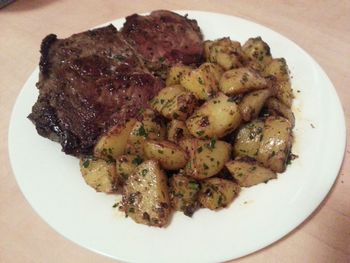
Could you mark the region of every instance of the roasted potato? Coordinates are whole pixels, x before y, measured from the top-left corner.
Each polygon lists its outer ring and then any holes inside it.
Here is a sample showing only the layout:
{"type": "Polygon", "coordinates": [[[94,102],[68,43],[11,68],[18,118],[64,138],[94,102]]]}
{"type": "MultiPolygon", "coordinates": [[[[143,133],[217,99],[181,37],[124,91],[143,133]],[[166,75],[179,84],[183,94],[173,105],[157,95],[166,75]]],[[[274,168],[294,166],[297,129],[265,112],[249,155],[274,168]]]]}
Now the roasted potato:
{"type": "Polygon", "coordinates": [[[224,72],[223,68],[218,65],[218,64],[206,62],[206,63],[201,64],[199,68],[200,69],[209,74],[213,75],[216,81],[216,86],[218,86],[219,82],[219,81],[221,77],[224,72]]]}
{"type": "Polygon", "coordinates": [[[233,150],[234,156],[248,156],[256,159],[259,150],[263,132],[264,126],[264,122],[257,119],[241,126],[238,131],[233,144],[233,150]]]}
{"type": "Polygon", "coordinates": [[[273,92],[275,97],[277,98],[288,107],[291,108],[294,97],[293,91],[290,80],[286,80],[284,81],[275,81],[272,85],[273,92]]]}
{"type": "Polygon", "coordinates": [[[152,159],[157,160],[164,169],[169,170],[177,170],[183,168],[186,164],[188,160],[188,156],[186,152],[182,148],[176,144],[172,142],[163,140],[162,141],[150,140],[146,140],[143,145],[143,151],[146,159],[152,159]]]}
{"type": "Polygon", "coordinates": [[[273,76],[277,78],[277,80],[282,81],[286,81],[290,79],[289,73],[289,69],[285,59],[283,58],[275,58],[268,64],[267,65],[264,70],[264,75],[267,76],[273,76]]]}
{"type": "Polygon", "coordinates": [[[225,179],[217,178],[209,178],[201,182],[201,188],[198,199],[202,206],[209,209],[214,210],[224,207],[230,204],[239,193],[240,189],[239,185],[231,181],[225,179]]]}
{"type": "Polygon", "coordinates": [[[180,84],[187,90],[195,95],[197,99],[203,100],[207,100],[213,96],[217,93],[218,89],[217,73],[212,70],[207,70],[211,67],[200,67],[184,74],[180,76],[180,84]]]}
{"type": "Polygon", "coordinates": [[[219,93],[216,97],[210,100],[205,103],[200,107],[187,119],[186,124],[189,131],[192,135],[198,138],[211,138],[215,137],[220,138],[226,135],[231,132],[239,126],[241,122],[241,115],[237,104],[228,97],[222,93],[219,93]]]}
{"type": "Polygon", "coordinates": [[[166,86],[170,86],[180,84],[180,79],[182,75],[187,73],[192,70],[192,68],[188,66],[179,64],[180,65],[175,65],[171,67],[168,73],[166,80],[166,86]]]}
{"type": "Polygon", "coordinates": [[[209,140],[189,139],[185,139],[180,142],[180,146],[188,152],[190,156],[190,159],[184,168],[185,174],[193,178],[198,179],[203,179],[214,176],[221,171],[225,164],[230,158],[232,148],[230,144],[226,142],[213,139],[209,140]]]}
{"type": "Polygon", "coordinates": [[[143,144],[146,139],[161,140],[165,139],[166,133],[166,127],[153,111],[145,111],[143,114],[143,120],[136,122],[132,128],[128,137],[125,152],[125,154],[130,154],[137,155],[143,158],[143,144]]]}
{"type": "Polygon", "coordinates": [[[135,119],[131,119],[124,125],[118,125],[114,126],[106,133],[100,137],[97,143],[94,148],[94,156],[108,160],[112,160],[117,158],[118,156],[123,154],[125,150],[127,142],[130,132],[137,121],[135,119]]]}
{"type": "Polygon", "coordinates": [[[266,101],[265,105],[269,112],[275,115],[280,115],[285,118],[291,123],[292,127],[294,127],[295,123],[295,118],[293,113],[291,109],[287,106],[278,100],[278,99],[271,97],[266,101]]]}
{"type": "Polygon", "coordinates": [[[130,175],[135,169],[143,161],[141,157],[134,155],[120,155],[116,160],[116,173],[122,185],[127,180],[130,175]]]}
{"type": "Polygon", "coordinates": [[[178,95],[185,91],[185,89],[180,85],[174,85],[172,86],[168,86],[160,90],[156,96],[150,101],[151,106],[156,112],[161,113],[166,104],[167,104],[171,101],[178,95]]]}
{"type": "Polygon", "coordinates": [[[207,41],[204,41],[204,56],[207,62],[208,60],[209,62],[210,50],[211,46],[213,45],[214,41],[209,40],[205,40],[207,41]]]}
{"type": "Polygon", "coordinates": [[[259,64],[259,69],[262,69],[273,60],[271,55],[270,48],[267,43],[262,40],[261,37],[256,37],[254,38],[249,38],[245,43],[242,48],[245,54],[249,59],[250,60],[255,62],[259,64]]]}
{"type": "Polygon", "coordinates": [[[191,216],[199,206],[198,200],[197,199],[200,188],[200,184],[196,181],[181,174],[177,174],[170,178],[170,196],[171,204],[174,209],[178,211],[183,211],[186,216],[191,216]]]}
{"type": "Polygon", "coordinates": [[[264,105],[265,101],[270,97],[272,93],[270,89],[262,89],[264,90],[259,90],[253,91],[245,95],[242,100],[239,104],[239,108],[241,113],[242,119],[245,121],[249,121],[258,117],[259,114],[264,105]]]}
{"type": "Polygon", "coordinates": [[[289,154],[292,142],[292,137],[291,132],[292,126],[290,122],[286,119],[282,117],[275,116],[271,116],[265,120],[261,143],[257,156],[257,160],[262,163],[265,167],[269,168],[273,171],[278,172],[283,172],[286,166],[286,162],[289,154]]]}
{"type": "Polygon", "coordinates": [[[267,80],[263,77],[256,71],[255,71],[250,68],[246,67],[247,68],[239,68],[230,70],[225,72],[222,76],[219,83],[219,89],[227,95],[236,95],[244,93],[255,90],[262,89],[266,88],[268,84],[267,80]]]}
{"type": "Polygon", "coordinates": [[[179,140],[187,138],[191,138],[192,136],[188,130],[188,129],[185,122],[183,121],[177,120],[173,120],[168,123],[167,132],[167,139],[170,141],[174,142],[178,142],[179,140]]]}
{"type": "Polygon", "coordinates": [[[102,192],[109,193],[115,192],[119,183],[118,177],[116,174],[116,170],[115,163],[111,161],[107,161],[102,159],[90,158],[84,158],[80,160],[80,170],[83,177],[86,183],[93,188],[98,192],[102,192]]]}
{"type": "Polygon", "coordinates": [[[163,227],[168,224],[170,215],[170,202],[166,176],[160,167],[157,161],[149,160],[140,164],[129,177],[125,184],[123,189],[122,208],[127,216],[131,217],[135,222],[152,226],[163,227]]]}
{"type": "Polygon", "coordinates": [[[233,177],[238,183],[241,187],[249,187],[263,182],[267,182],[268,180],[277,178],[276,173],[258,164],[256,160],[249,158],[244,157],[240,157],[230,161],[225,165],[233,177]]]}
{"type": "Polygon", "coordinates": [[[213,63],[216,63],[226,70],[234,68],[242,67],[246,60],[246,58],[240,43],[236,41],[232,41],[228,38],[222,38],[211,43],[205,44],[205,54],[208,54],[208,60],[213,63]]]}

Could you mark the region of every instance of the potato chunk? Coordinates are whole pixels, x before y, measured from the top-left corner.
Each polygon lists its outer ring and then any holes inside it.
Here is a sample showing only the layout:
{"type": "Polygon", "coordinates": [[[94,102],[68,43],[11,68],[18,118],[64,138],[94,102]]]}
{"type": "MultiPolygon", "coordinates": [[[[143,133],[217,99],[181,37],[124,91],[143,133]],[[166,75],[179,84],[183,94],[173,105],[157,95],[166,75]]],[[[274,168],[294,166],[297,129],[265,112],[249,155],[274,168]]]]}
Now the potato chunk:
{"type": "Polygon", "coordinates": [[[168,86],[160,90],[156,96],[150,101],[151,106],[156,112],[161,113],[166,104],[167,104],[175,98],[176,96],[185,91],[185,89],[180,85],[174,85],[172,86],[168,86]]]}
{"type": "Polygon", "coordinates": [[[152,226],[162,227],[168,225],[170,214],[170,203],[166,176],[156,161],[152,160],[148,160],[139,165],[129,177],[124,186],[122,205],[126,215],[132,218],[135,222],[152,226]]]}
{"type": "Polygon", "coordinates": [[[184,214],[188,216],[192,216],[195,211],[199,206],[198,200],[197,199],[200,188],[200,184],[196,181],[181,174],[178,174],[173,176],[170,180],[170,197],[172,206],[175,210],[184,212],[184,214]]]}
{"type": "Polygon", "coordinates": [[[172,142],[163,140],[162,141],[150,140],[146,140],[143,145],[143,148],[146,159],[151,159],[158,160],[160,164],[164,169],[169,170],[177,170],[183,168],[186,164],[188,160],[188,156],[186,152],[182,148],[176,144],[172,142]]]}
{"type": "Polygon", "coordinates": [[[180,65],[175,65],[170,68],[166,81],[166,86],[170,86],[180,84],[180,79],[182,75],[187,73],[191,71],[192,69],[191,67],[184,65],[182,65],[178,64],[180,65]]]}
{"type": "Polygon", "coordinates": [[[289,74],[289,69],[285,59],[283,58],[275,58],[266,66],[264,70],[265,76],[267,76],[271,75],[277,78],[277,80],[284,81],[288,80],[290,79],[289,74]]]}
{"type": "Polygon", "coordinates": [[[295,124],[295,118],[293,113],[291,109],[277,99],[272,97],[267,100],[265,105],[270,113],[276,115],[280,115],[287,119],[291,124],[293,128],[295,124]]]}
{"type": "Polygon", "coordinates": [[[214,139],[209,140],[189,139],[185,139],[180,142],[180,146],[188,152],[190,156],[190,160],[184,168],[185,174],[196,179],[204,179],[213,176],[217,174],[221,171],[225,164],[230,158],[232,149],[230,144],[225,142],[214,139]]]}
{"type": "Polygon", "coordinates": [[[262,89],[264,90],[259,90],[251,92],[245,95],[242,100],[239,104],[239,107],[242,117],[243,120],[246,121],[257,118],[266,100],[270,97],[272,93],[270,89],[262,89]]]}
{"type": "Polygon", "coordinates": [[[291,146],[292,141],[291,130],[292,126],[288,120],[282,117],[271,116],[265,120],[264,128],[260,147],[258,152],[257,159],[260,162],[266,167],[276,172],[282,172],[285,170],[287,158],[289,154],[291,146]]]}
{"type": "Polygon", "coordinates": [[[233,176],[240,186],[245,187],[249,187],[263,182],[267,182],[268,180],[277,178],[276,173],[258,164],[254,159],[247,158],[237,158],[234,160],[230,161],[225,165],[231,174],[233,176]]]}
{"type": "Polygon", "coordinates": [[[141,162],[142,164],[142,158],[138,156],[134,155],[120,155],[116,160],[116,172],[117,176],[122,184],[128,179],[130,175],[141,162]]]}
{"type": "Polygon", "coordinates": [[[239,126],[241,122],[241,115],[239,110],[237,104],[228,97],[222,93],[219,93],[216,97],[210,100],[205,103],[200,107],[187,119],[186,124],[190,133],[194,136],[198,138],[209,138],[216,137],[220,138],[226,135],[231,132],[239,126]]]}
{"type": "Polygon", "coordinates": [[[184,121],[176,120],[172,120],[172,121],[168,123],[167,131],[168,129],[167,135],[167,139],[170,141],[177,142],[182,139],[189,138],[193,137],[192,136],[188,130],[188,129],[185,122],[184,121]]]}
{"type": "Polygon", "coordinates": [[[255,71],[250,68],[236,68],[238,69],[233,69],[225,72],[222,76],[219,83],[219,89],[227,95],[236,95],[259,89],[263,89],[267,87],[268,83],[266,79],[261,76],[255,71]]]}
{"type": "Polygon", "coordinates": [[[94,149],[94,156],[108,160],[116,159],[120,155],[124,153],[129,135],[129,134],[136,122],[136,119],[130,119],[126,124],[121,126],[119,125],[113,126],[106,134],[102,135],[98,141],[94,149]]]}
{"type": "Polygon", "coordinates": [[[203,207],[208,208],[212,210],[215,210],[220,208],[225,207],[230,204],[239,193],[240,189],[239,185],[238,185],[231,181],[225,179],[217,178],[209,178],[201,182],[201,189],[198,198],[203,207]]]}
{"type": "Polygon", "coordinates": [[[203,100],[207,100],[213,96],[217,93],[218,89],[217,73],[211,70],[208,70],[208,67],[200,67],[187,73],[182,75],[180,79],[180,84],[187,90],[195,95],[197,99],[203,100]]]}
{"type": "Polygon", "coordinates": [[[271,55],[270,48],[267,43],[263,41],[261,37],[257,37],[255,38],[249,38],[245,43],[242,48],[247,57],[252,61],[257,62],[259,65],[260,69],[262,69],[273,60],[271,55]]]}
{"type": "Polygon", "coordinates": [[[134,124],[127,140],[127,145],[125,151],[126,154],[130,154],[137,155],[143,158],[143,144],[146,139],[161,140],[165,138],[166,132],[166,127],[153,111],[148,110],[143,113],[143,121],[138,121],[134,124]]]}
{"type": "Polygon", "coordinates": [[[208,55],[208,60],[213,63],[216,63],[226,70],[234,68],[242,67],[245,62],[246,58],[241,46],[240,42],[230,40],[230,38],[222,38],[210,43],[205,44],[205,53],[207,57],[208,55]]]}
{"type": "Polygon", "coordinates": [[[246,124],[239,128],[237,134],[233,143],[233,150],[234,156],[248,156],[253,158],[257,158],[258,151],[261,143],[262,135],[264,127],[264,122],[260,120],[254,120],[246,124]]]}
{"type": "Polygon", "coordinates": [[[293,91],[290,80],[284,80],[280,81],[275,81],[272,85],[273,92],[275,97],[277,98],[284,104],[288,107],[291,108],[294,97],[293,91]]]}
{"type": "Polygon", "coordinates": [[[114,162],[107,161],[102,159],[90,158],[84,158],[80,160],[80,170],[86,183],[93,188],[98,192],[112,193],[116,191],[119,181],[116,175],[116,170],[114,162]]]}

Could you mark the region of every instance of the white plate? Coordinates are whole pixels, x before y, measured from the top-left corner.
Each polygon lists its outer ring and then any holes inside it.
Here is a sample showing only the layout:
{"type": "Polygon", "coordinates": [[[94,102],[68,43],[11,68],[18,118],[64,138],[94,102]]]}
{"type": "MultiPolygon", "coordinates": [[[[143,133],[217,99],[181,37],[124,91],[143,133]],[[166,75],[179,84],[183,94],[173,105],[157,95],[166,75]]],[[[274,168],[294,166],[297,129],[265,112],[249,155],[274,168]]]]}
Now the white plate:
{"type": "MultiPolygon", "coordinates": [[[[117,213],[112,207],[115,201],[113,196],[97,193],[86,185],[79,173],[78,160],[62,153],[59,145],[37,135],[34,125],[26,118],[37,98],[38,93],[35,86],[38,76],[38,68],[34,71],[24,86],[14,107],[9,130],[9,150],[12,167],[19,185],[28,201],[40,216],[60,234],[82,246],[97,252],[120,260],[138,262],[215,262],[237,258],[258,250],[276,241],[294,229],[312,213],[325,197],[336,179],[343,157],[345,146],[345,126],[342,108],[333,85],[318,64],[304,51],[293,42],[266,27],[238,18],[219,14],[195,11],[181,11],[182,14],[188,13],[190,18],[196,18],[207,40],[227,36],[242,42],[253,36],[260,36],[270,45],[274,57],[285,57],[292,73],[294,90],[301,90],[296,95],[294,107],[296,118],[295,136],[296,141],[292,151],[300,156],[277,179],[242,191],[240,195],[229,208],[216,212],[202,209],[189,218],[176,212],[168,228],[160,229],[137,224],[117,213]]],[[[119,19],[112,22],[119,28],[125,19],[119,19]]]]}

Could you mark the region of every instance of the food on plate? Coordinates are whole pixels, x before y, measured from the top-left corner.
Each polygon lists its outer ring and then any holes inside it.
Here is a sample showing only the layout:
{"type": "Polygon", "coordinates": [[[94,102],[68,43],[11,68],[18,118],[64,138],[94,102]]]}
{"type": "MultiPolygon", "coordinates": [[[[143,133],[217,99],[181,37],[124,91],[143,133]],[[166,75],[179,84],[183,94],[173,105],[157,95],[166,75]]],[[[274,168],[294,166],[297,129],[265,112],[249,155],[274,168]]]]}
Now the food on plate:
{"type": "Polygon", "coordinates": [[[42,136],[61,143],[63,152],[76,156],[90,155],[100,136],[115,125],[124,125],[127,120],[138,116],[140,110],[146,108],[153,97],[165,85],[160,77],[168,67],[180,63],[187,65],[200,63],[203,51],[202,42],[203,38],[196,21],[169,11],[162,10],[153,12],[147,16],[133,15],[127,18],[123,28],[119,31],[112,25],[76,34],[64,39],[58,39],[56,35],[51,34],[44,38],[41,45],[40,74],[38,84],[39,96],[28,118],[35,124],[38,133],[42,136]]]}
{"type": "Polygon", "coordinates": [[[220,178],[211,178],[201,181],[201,189],[199,195],[199,201],[203,207],[213,210],[216,210],[220,208],[225,207],[230,204],[239,193],[240,189],[239,185],[232,181],[220,178]]]}
{"type": "Polygon", "coordinates": [[[98,192],[123,195],[119,210],[138,223],[162,228],[169,224],[173,209],[191,217],[200,208],[216,210],[229,206],[239,194],[241,190],[277,178],[277,174],[285,171],[287,163],[291,156],[295,118],[291,108],[294,99],[289,69],[285,58],[274,58],[268,44],[260,37],[250,38],[243,44],[228,37],[204,41],[196,21],[169,11],[159,10],[145,16],[135,14],[127,17],[123,27],[119,31],[112,25],[74,35],[66,39],[59,39],[53,34],[44,39],[41,48],[40,73],[38,85],[39,96],[29,117],[34,123],[40,135],[61,143],[63,152],[79,157],[81,174],[88,185],[98,192]]]}
{"type": "Polygon", "coordinates": [[[117,187],[119,183],[119,179],[116,173],[116,167],[114,162],[107,161],[102,159],[90,158],[84,158],[80,160],[80,169],[84,179],[87,184],[93,188],[98,192],[102,192],[109,193],[115,192],[117,187]]]}
{"type": "Polygon", "coordinates": [[[271,179],[275,179],[277,177],[276,173],[266,168],[261,165],[254,159],[247,157],[237,157],[237,158],[226,163],[226,167],[237,182],[240,186],[244,187],[248,187],[264,182],[266,182],[271,179]]]}
{"type": "Polygon", "coordinates": [[[169,194],[167,182],[167,178],[164,172],[160,167],[157,161],[151,160],[147,160],[140,164],[129,177],[126,181],[124,185],[123,191],[122,208],[127,216],[131,217],[135,222],[153,226],[161,227],[167,225],[170,218],[170,211],[171,211],[169,194]]]}

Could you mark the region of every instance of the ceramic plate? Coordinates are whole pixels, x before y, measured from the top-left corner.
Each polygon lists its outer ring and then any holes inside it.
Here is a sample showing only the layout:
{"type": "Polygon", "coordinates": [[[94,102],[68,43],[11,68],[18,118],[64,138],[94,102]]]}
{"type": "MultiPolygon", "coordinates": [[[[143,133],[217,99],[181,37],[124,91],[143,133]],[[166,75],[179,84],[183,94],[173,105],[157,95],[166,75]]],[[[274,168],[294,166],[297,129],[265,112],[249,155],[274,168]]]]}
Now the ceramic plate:
{"type": "MultiPolygon", "coordinates": [[[[33,124],[26,118],[37,98],[38,93],[35,84],[38,78],[38,69],[36,69],[25,84],[14,107],[9,130],[9,150],[11,163],[18,183],[25,196],[36,212],[53,228],[68,239],[88,249],[119,260],[136,262],[215,262],[228,260],[240,257],[258,250],[276,241],[294,229],[312,213],[327,195],[337,176],[343,157],[345,145],[345,127],[343,111],[334,87],[322,69],[309,55],[293,42],[266,27],[235,17],[213,13],[194,11],[178,11],[198,21],[206,39],[214,39],[226,36],[244,43],[249,37],[261,36],[270,46],[273,56],[286,58],[293,76],[292,81],[296,97],[293,108],[296,116],[295,141],[292,152],[299,156],[278,179],[243,190],[237,199],[226,209],[216,212],[202,209],[189,218],[180,213],[175,213],[168,228],[161,229],[137,224],[112,208],[115,201],[114,196],[96,192],[85,184],[79,172],[78,160],[62,153],[59,145],[38,135],[33,124]]],[[[120,29],[124,19],[118,19],[112,23],[120,29]]]]}

